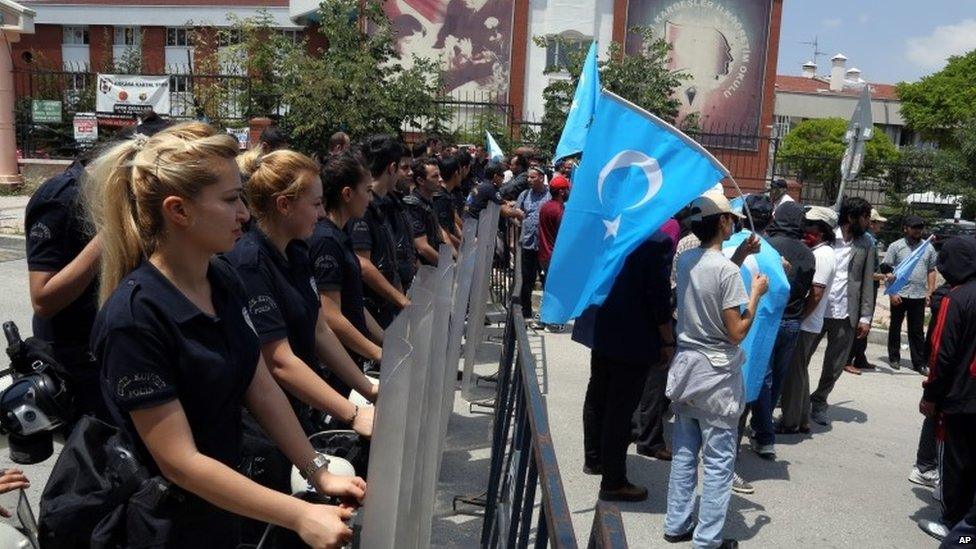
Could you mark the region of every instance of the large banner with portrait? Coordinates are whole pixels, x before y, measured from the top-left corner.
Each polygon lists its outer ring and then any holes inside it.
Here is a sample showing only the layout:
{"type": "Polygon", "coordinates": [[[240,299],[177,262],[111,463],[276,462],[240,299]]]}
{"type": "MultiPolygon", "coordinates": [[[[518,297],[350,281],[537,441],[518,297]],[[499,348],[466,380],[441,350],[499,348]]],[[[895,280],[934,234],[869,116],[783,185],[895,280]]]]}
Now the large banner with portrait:
{"type": "Polygon", "coordinates": [[[445,83],[447,92],[487,92],[495,94],[507,94],[511,59],[511,42],[514,0],[386,0],[383,9],[392,22],[398,49],[406,67],[412,66],[412,55],[440,60],[444,69],[445,83]]]}
{"type": "MultiPolygon", "coordinates": [[[[681,103],[679,121],[691,113],[699,113],[704,131],[723,133],[750,133],[759,131],[765,75],[766,51],[770,22],[771,0],[629,0],[627,28],[638,26],[651,27],[655,38],[662,37],[672,46],[669,68],[685,72],[690,78],[683,81],[676,95],[681,103]]],[[[640,37],[632,33],[627,40],[627,52],[632,53],[640,49],[640,37]]]]}

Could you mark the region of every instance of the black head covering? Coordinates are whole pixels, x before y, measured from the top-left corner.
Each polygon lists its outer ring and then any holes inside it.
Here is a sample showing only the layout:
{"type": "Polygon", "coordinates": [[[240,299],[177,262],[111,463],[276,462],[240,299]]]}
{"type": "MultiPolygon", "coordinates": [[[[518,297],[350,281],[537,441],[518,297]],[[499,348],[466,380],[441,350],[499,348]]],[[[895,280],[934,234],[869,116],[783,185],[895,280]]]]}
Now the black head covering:
{"type": "Polygon", "coordinates": [[[939,271],[950,285],[956,286],[976,277],[976,238],[965,236],[950,238],[943,246],[938,257],[937,267],[939,271]]]}
{"type": "Polygon", "coordinates": [[[793,201],[788,201],[776,209],[772,223],[768,227],[766,232],[770,236],[781,235],[799,239],[803,237],[803,228],[805,212],[803,206],[793,201]]]}

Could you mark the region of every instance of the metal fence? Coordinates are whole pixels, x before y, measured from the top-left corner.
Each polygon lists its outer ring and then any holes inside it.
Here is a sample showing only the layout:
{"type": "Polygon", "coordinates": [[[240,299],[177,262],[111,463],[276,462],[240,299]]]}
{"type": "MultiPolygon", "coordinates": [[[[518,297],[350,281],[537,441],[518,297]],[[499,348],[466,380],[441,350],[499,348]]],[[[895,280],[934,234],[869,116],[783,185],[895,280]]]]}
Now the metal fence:
{"type": "MultiPolygon", "coordinates": [[[[95,112],[97,74],[86,67],[79,67],[75,70],[19,69],[14,70],[15,108],[17,139],[22,157],[70,158],[78,154],[78,144],[74,141],[72,119],[74,114],[82,112],[95,112]],[[33,100],[52,100],[61,102],[62,117],[60,122],[35,122],[31,117],[31,105],[33,100]]],[[[259,93],[254,88],[253,79],[241,73],[211,74],[187,73],[185,67],[172,67],[172,71],[154,75],[142,73],[147,76],[169,75],[171,110],[168,117],[179,120],[203,119],[231,126],[246,126],[249,117],[256,115],[282,115],[284,110],[280,97],[259,93]]],[[[99,125],[100,132],[113,133],[108,128],[130,126],[133,120],[107,117],[99,125]]]]}
{"type": "Polygon", "coordinates": [[[443,131],[453,136],[453,140],[460,144],[483,144],[485,140],[485,130],[490,131],[504,151],[512,151],[519,146],[538,146],[542,125],[541,121],[524,120],[517,117],[514,107],[505,96],[488,92],[457,92],[451,95],[439,98],[434,102],[449,112],[443,131]]]}

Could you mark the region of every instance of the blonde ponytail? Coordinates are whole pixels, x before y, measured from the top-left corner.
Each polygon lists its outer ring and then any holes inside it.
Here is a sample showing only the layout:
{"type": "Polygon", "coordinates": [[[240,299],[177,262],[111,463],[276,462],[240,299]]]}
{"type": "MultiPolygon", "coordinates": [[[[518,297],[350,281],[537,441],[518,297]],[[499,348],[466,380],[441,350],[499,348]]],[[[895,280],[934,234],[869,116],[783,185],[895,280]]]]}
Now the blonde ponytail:
{"type": "Polygon", "coordinates": [[[319,174],[319,166],[314,160],[300,153],[289,150],[277,150],[267,154],[263,154],[263,148],[258,146],[238,156],[237,162],[245,181],[245,191],[251,212],[259,222],[271,219],[275,214],[275,200],[282,195],[294,199],[307,190],[319,174]]]}
{"type": "Polygon", "coordinates": [[[96,228],[102,240],[99,302],[104,303],[125,276],[145,258],[152,254],[165,237],[165,226],[162,215],[162,203],[169,195],[192,199],[206,186],[217,182],[213,159],[233,159],[238,152],[237,139],[203,123],[192,122],[171,127],[150,137],[138,135],[110,148],[94,161],[90,177],[88,206],[96,228]]]}

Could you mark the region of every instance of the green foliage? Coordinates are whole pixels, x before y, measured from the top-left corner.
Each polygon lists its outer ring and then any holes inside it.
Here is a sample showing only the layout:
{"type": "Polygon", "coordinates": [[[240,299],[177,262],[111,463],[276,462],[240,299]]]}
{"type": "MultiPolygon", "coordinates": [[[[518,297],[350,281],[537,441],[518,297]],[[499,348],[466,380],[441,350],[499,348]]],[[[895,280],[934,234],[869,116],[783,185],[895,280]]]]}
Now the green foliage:
{"type": "Polygon", "coordinates": [[[287,123],[291,130],[292,143],[308,152],[318,151],[335,131],[344,131],[354,136],[363,136],[374,132],[397,133],[405,126],[435,132],[443,128],[447,113],[434,101],[442,86],[442,78],[437,61],[415,57],[409,70],[400,67],[390,23],[378,2],[363,2],[361,15],[370,32],[362,33],[356,19],[360,4],[358,0],[324,0],[320,7],[321,24],[320,31],[328,38],[329,48],[317,55],[299,55],[286,59],[281,68],[281,90],[283,102],[288,106],[287,123]]]}
{"type": "Polygon", "coordinates": [[[902,102],[901,111],[909,127],[919,132],[925,137],[936,140],[943,144],[951,144],[954,128],[962,121],[976,117],[976,49],[964,55],[950,57],[945,68],[914,83],[901,82],[897,88],[898,95],[902,102]]]}
{"type": "MultiPolygon", "coordinates": [[[[829,197],[835,197],[841,180],[840,166],[846,146],[843,139],[848,122],[840,118],[805,120],[792,129],[783,141],[778,153],[780,162],[790,166],[797,173],[800,180],[821,183],[829,197]]],[[[862,178],[882,174],[889,165],[898,161],[899,152],[886,134],[875,127],[875,135],[866,145],[865,160],[860,174],[862,178]]]]}
{"type": "Polygon", "coordinates": [[[976,212],[976,116],[961,123],[951,132],[950,137],[955,146],[941,149],[925,151],[925,155],[930,158],[933,169],[931,190],[948,195],[959,195],[963,196],[964,216],[971,220],[976,212]]]}
{"type": "MultiPolygon", "coordinates": [[[[671,46],[664,40],[653,36],[650,28],[637,27],[630,30],[641,35],[642,45],[638,54],[624,55],[621,45],[615,42],[610,45],[608,58],[598,62],[601,84],[606,89],[630,101],[669,122],[674,123],[680,104],[673,93],[688,76],[680,72],[671,71],[667,67],[671,46]]],[[[550,152],[554,151],[564,126],[587,52],[584,47],[568,53],[566,64],[547,68],[545,73],[567,72],[570,78],[552,82],[543,91],[544,111],[539,140],[541,147],[550,152]]],[[[560,37],[553,38],[535,37],[534,42],[542,48],[551,40],[562,41],[560,37]]],[[[692,117],[692,124],[696,118],[692,117]]]]}

